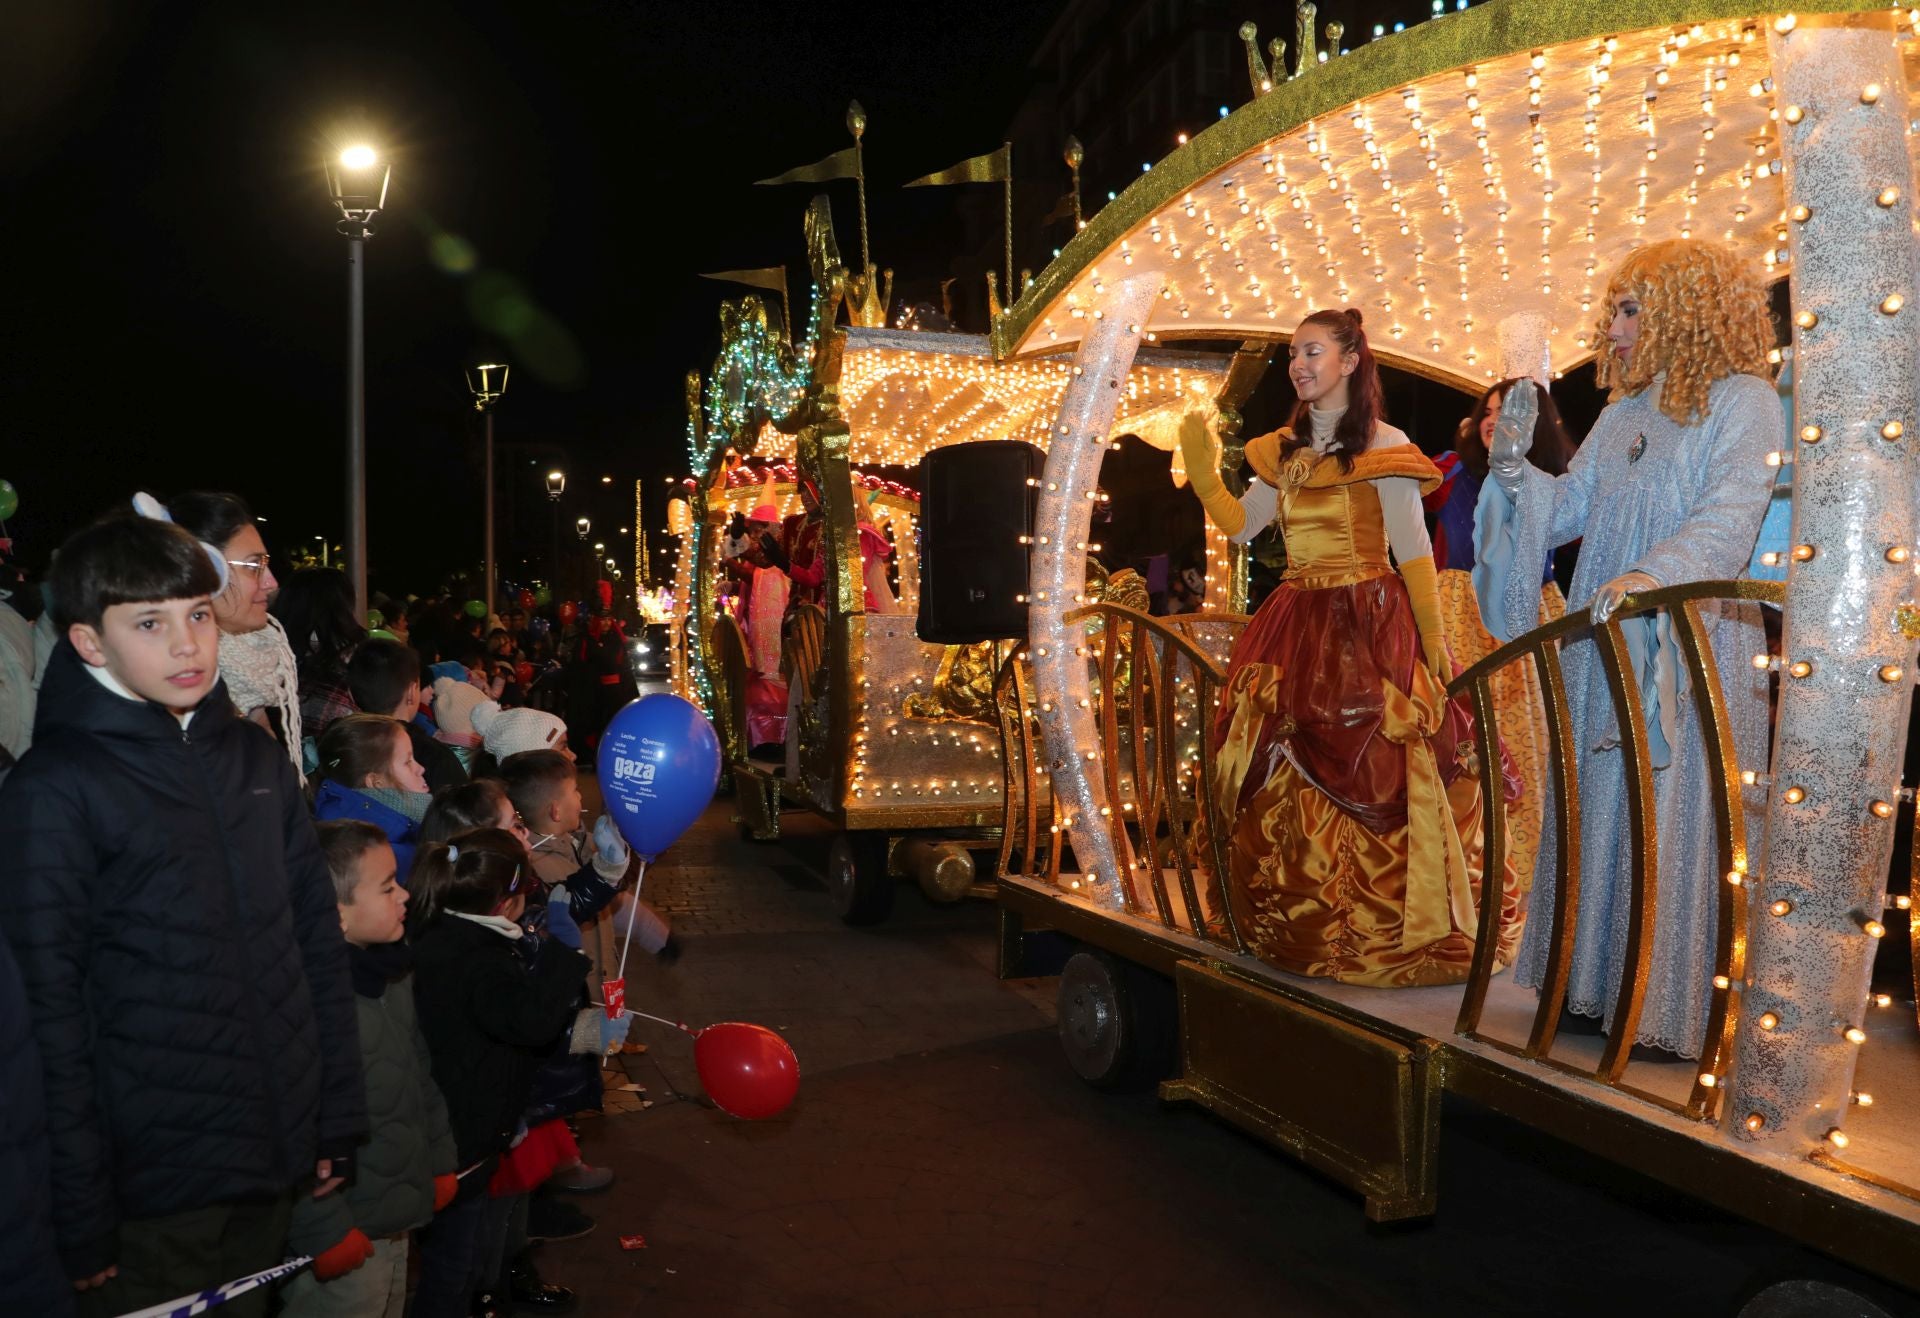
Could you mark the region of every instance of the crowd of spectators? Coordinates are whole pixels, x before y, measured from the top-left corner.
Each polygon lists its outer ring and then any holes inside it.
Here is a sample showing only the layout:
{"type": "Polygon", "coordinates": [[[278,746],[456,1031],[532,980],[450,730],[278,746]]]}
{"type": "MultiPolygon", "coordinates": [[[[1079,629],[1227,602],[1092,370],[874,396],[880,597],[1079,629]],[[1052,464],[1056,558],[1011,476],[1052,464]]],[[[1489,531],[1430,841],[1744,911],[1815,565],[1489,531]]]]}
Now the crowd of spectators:
{"type": "Polygon", "coordinates": [[[602,1058],[635,1045],[601,1007],[600,982],[628,942],[670,964],[680,951],[669,924],[634,892],[635,863],[607,816],[590,822],[575,765],[633,689],[622,626],[602,609],[488,607],[450,594],[378,600],[362,615],[340,570],[306,567],[277,580],[268,546],[244,501],[227,493],[189,493],[115,512],[67,538],[37,590],[0,561],[0,836],[9,900],[0,921],[0,1112],[0,1290],[21,1313],[117,1315],[310,1259],[227,1301],[235,1314],[446,1315],[571,1308],[572,1292],[538,1275],[532,1245],[593,1229],[571,1196],[605,1188],[613,1174],[581,1158],[576,1121],[599,1108],[602,1058]]]}

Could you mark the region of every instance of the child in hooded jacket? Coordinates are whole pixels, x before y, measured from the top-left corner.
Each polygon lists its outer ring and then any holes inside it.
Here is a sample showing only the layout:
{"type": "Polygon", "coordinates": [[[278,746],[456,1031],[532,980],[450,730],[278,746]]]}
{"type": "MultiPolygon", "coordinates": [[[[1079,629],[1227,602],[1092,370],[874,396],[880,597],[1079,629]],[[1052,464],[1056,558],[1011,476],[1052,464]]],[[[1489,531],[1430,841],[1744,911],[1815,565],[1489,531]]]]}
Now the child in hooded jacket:
{"type": "Polygon", "coordinates": [[[360,819],[380,829],[394,850],[398,870],[405,882],[413,867],[419,825],[431,800],[425,773],[413,754],[412,741],[404,724],[392,717],[358,713],[335,721],[321,738],[319,752],[321,781],[313,803],[316,820],[360,819]]]}
{"type": "Polygon", "coordinates": [[[281,1309],[286,1318],[400,1318],[405,1306],[409,1231],[424,1226],[453,1199],[458,1187],[456,1152],[446,1105],[433,1079],[428,1048],[416,1018],[405,924],[408,892],[398,884],[393,850],[377,827],[356,819],[318,824],[319,842],[333,880],[342,930],[348,944],[368,1108],[369,1139],[356,1153],[354,1181],[344,1191],[321,1199],[305,1197],[295,1203],[288,1244],[291,1252],[314,1254],[313,1267],[287,1284],[281,1309]]]}

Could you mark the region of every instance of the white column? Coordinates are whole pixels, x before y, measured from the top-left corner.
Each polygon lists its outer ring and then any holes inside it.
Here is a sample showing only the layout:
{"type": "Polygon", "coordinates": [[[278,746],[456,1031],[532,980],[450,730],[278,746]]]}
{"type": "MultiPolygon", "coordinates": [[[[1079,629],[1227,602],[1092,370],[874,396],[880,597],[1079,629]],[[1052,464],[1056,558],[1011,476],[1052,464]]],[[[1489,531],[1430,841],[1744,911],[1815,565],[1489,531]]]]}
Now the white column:
{"type": "Polygon", "coordinates": [[[1087,311],[1090,322],[1074,358],[1073,376],[1062,398],[1046,459],[1035,529],[1029,597],[1029,656],[1033,667],[1046,764],[1054,792],[1056,823],[1066,827],[1084,889],[1098,905],[1119,909],[1125,905],[1119,858],[1115,855],[1100,763],[1100,739],[1093,714],[1084,627],[1064,625],[1063,614],[1084,601],[1086,549],[1100,470],[1114,416],[1159,283],[1148,276],[1112,285],[1096,308],[1087,311]]]}
{"type": "Polygon", "coordinates": [[[1784,1157],[1819,1149],[1844,1122],[1859,1048],[1848,1033],[1862,1024],[1886,886],[1916,651],[1894,622],[1895,610],[1915,598],[1917,391],[1914,259],[1905,79],[1888,18],[1878,15],[1840,19],[1780,18],[1769,41],[1786,172],[1786,227],[1792,249],[1796,444],[1792,560],[1787,583],[1780,702],[1763,858],[1750,905],[1748,976],[1724,1129],[1784,1157]]]}

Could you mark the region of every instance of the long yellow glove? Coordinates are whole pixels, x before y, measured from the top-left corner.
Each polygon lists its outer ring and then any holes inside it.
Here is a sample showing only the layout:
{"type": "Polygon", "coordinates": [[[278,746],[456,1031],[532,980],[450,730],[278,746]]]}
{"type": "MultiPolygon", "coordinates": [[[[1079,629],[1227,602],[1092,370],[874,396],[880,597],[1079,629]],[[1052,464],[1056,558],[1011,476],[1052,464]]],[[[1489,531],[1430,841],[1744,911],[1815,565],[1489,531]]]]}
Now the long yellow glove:
{"type": "Polygon", "coordinates": [[[1189,482],[1211,520],[1229,537],[1240,534],[1245,527],[1246,515],[1237,498],[1226,489],[1219,473],[1216,457],[1205,417],[1199,413],[1189,413],[1183,420],[1179,434],[1179,442],[1189,482]]]}
{"type": "Polygon", "coordinates": [[[1453,672],[1445,643],[1435,564],[1430,555],[1399,565],[1399,571],[1408,591],[1425,662],[1430,670],[1444,683],[1452,680],[1453,672]]]}

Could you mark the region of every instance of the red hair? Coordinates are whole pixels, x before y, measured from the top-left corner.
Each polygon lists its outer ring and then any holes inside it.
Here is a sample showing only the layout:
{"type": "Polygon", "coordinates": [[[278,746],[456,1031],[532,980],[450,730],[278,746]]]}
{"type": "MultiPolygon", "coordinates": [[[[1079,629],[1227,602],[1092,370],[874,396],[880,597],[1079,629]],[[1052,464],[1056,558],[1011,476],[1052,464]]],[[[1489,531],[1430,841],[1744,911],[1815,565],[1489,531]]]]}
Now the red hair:
{"type": "MultiPolygon", "coordinates": [[[[1343,470],[1351,470],[1354,458],[1369,448],[1377,424],[1385,419],[1384,399],[1377,366],[1363,327],[1362,313],[1356,307],[1342,310],[1318,310],[1302,319],[1300,326],[1315,325],[1325,329],[1344,355],[1355,354],[1359,360],[1348,382],[1349,399],[1347,409],[1336,425],[1333,452],[1339,456],[1343,470]]],[[[1309,402],[1298,401],[1289,424],[1291,435],[1282,452],[1311,445],[1312,435],[1309,402]]]]}

